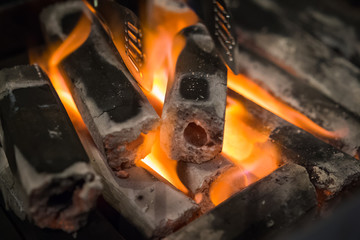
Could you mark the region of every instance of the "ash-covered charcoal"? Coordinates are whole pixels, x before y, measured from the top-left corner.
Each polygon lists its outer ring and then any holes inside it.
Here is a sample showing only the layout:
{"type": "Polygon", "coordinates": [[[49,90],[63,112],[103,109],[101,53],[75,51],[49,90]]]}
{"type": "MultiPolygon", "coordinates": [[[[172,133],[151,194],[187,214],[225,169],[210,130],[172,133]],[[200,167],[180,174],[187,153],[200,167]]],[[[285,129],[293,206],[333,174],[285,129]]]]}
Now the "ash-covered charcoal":
{"type": "Polygon", "coordinates": [[[274,96],[300,112],[324,128],[339,133],[339,140],[337,141],[318,135],[319,138],[346,153],[352,156],[356,155],[357,150],[360,146],[360,123],[359,118],[326,96],[318,90],[310,86],[300,78],[295,77],[283,70],[273,63],[255,54],[243,47],[237,48],[240,68],[245,70],[244,75],[248,77],[274,96]]]}
{"type": "Polygon", "coordinates": [[[296,76],[308,82],[312,87],[316,88],[326,96],[353,113],[360,115],[360,83],[358,80],[360,77],[360,70],[350,62],[332,50],[323,43],[305,31],[298,25],[279,13],[276,5],[269,1],[257,1],[245,0],[243,1],[231,1],[228,5],[229,10],[233,16],[233,24],[236,28],[236,31],[241,44],[274,62],[292,75],[296,76]]]}
{"type": "Polygon", "coordinates": [[[178,164],[177,169],[180,178],[184,184],[190,191],[194,197],[195,201],[200,205],[202,212],[205,212],[213,208],[213,204],[211,202],[209,198],[209,190],[211,183],[219,177],[219,176],[230,168],[234,166],[232,162],[231,162],[221,155],[212,160],[201,164],[180,161],[178,164]]]}
{"type": "Polygon", "coordinates": [[[271,139],[282,146],[282,151],[288,161],[294,162],[305,167],[309,173],[311,181],[312,181],[316,188],[322,192],[325,199],[329,199],[341,192],[344,188],[350,187],[354,184],[358,184],[360,175],[360,161],[344,153],[321,141],[304,131],[292,126],[285,126],[274,130],[271,136],[271,139]]]}
{"type": "Polygon", "coordinates": [[[168,86],[162,116],[162,123],[160,133],[160,137],[161,143],[168,155],[173,159],[199,163],[211,160],[220,152],[222,148],[226,100],[227,80],[227,70],[221,60],[216,54],[214,44],[204,25],[198,24],[183,30],[182,35],[186,40],[186,44],[177,61],[174,79],[168,86]]]}
{"type": "MultiPolygon", "coordinates": [[[[285,16],[302,27],[306,31],[334,50],[359,67],[360,67],[360,49],[358,45],[360,41],[360,32],[357,27],[360,23],[360,18],[354,19],[348,11],[345,15],[337,8],[332,7],[331,1],[315,1],[307,0],[291,3],[285,0],[276,0],[271,2],[276,9],[277,13],[285,16]]],[[[336,1],[340,4],[346,5],[345,1],[336,1]]]]}
{"type": "Polygon", "coordinates": [[[120,178],[116,177],[114,172],[110,169],[101,153],[94,146],[92,142],[87,139],[82,138],[83,144],[91,159],[92,165],[102,178],[104,187],[103,195],[106,201],[131,223],[136,226],[141,233],[147,238],[158,238],[163,237],[173,232],[190,221],[198,211],[199,207],[193,200],[164,182],[160,181],[143,169],[136,167],[124,170],[130,175],[126,178],[120,178]]]}
{"type": "Polygon", "coordinates": [[[110,167],[117,170],[133,166],[135,161],[145,157],[150,151],[150,147],[144,147],[144,134],[155,136],[152,130],[156,129],[159,118],[155,111],[151,106],[134,79],[128,71],[114,47],[98,21],[90,13],[81,2],[68,2],[55,5],[45,10],[42,14],[41,19],[45,32],[45,36],[49,39],[65,39],[77,21],[82,12],[86,12],[92,20],[91,32],[88,38],[81,46],[62,61],[61,66],[66,76],[70,79],[74,100],[96,144],[103,153],[107,155],[110,167]]]}
{"type": "Polygon", "coordinates": [[[317,202],[315,189],[309,180],[309,176],[304,168],[295,164],[286,164],[259,181],[249,186],[242,191],[234,195],[225,202],[206,214],[197,219],[177,232],[166,238],[167,239],[257,239],[275,230],[289,225],[297,220],[310,209],[316,206],[317,202]]]}
{"type": "MultiPolygon", "coordinates": [[[[90,166],[88,157],[83,148],[66,112],[47,78],[37,65],[31,66],[21,66],[0,71],[0,96],[1,142],[4,148],[12,174],[17,177],[24,190],[24,205],[26,214],[40,227],[47,227],[72,232],[77,230],[86,223],[87,214],[94,206],[102,187],[99,179],[90,166]]],[[[8,189],[9,194],[14,191],[12,189],[8,189]]]]}

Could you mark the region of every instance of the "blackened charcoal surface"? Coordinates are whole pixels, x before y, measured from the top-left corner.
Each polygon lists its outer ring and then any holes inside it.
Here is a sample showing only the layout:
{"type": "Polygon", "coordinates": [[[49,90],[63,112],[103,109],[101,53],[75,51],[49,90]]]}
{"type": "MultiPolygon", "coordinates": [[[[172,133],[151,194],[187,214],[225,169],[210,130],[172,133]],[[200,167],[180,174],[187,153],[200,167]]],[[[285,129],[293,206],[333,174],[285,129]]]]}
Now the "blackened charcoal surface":
{"type": "Polygon", "coordinates": [[[344,134],[336,141],[319,136],[324,141],[334,146],[342,151],[354,156],[360,145],[360,118],[337,103],[325,95],[317,89],[312,87],[302,79],[294,76],[290,74],[272,62],[255,54],[242,46],[238,47],[238,56],[240,61],[239,66],[245,72],[242,73],[277,98],[308,117],[320,126],[331,131],[337,131],[344,134]]]}
{"type": "Polygon", "coordinates": [[[360,162],[354,158],[317,139],[304,131],[291,126],[285,126],[274,130],[271,136],[271,139],[281,145],[283,153],[289,161],[294,162],[305,167],[309,173],[311,180],[317,189],[323,192],[325,198],[328,199],[341,192],[345,187],[349,187],[353,184],[358,184],[360,173],[360,162]]]}
{"type": "Polygon", "coordinates": [[[47,78],[37,65],[21,66],[0,71],[0,95],[1,141],[6,153],[6,159],[1,159],[2,174],[1,183],[2,192],[8,194],[6,197],[7,203],[21,217],[26,214],[38,227],[45,228],[61,229],[68,232],[74,232],[85,224],[89,211],[94,207],[102,187],[99,179],[89,166],[89,160],[63,106],[47,78]],[[13,175],[14,184],[9,184],[13,175]],[[8,169],[12,167],[12,174],[8,169]]]}
{"type": "Polygon", "coordinates": [[[193,239],[237,239],[241,238],[248,239],[257,239],[276,229],[286,226],[297,220],[309,210],[317,205],[315,190],[309,179],[309,176],[304,168],[295,164],[286,164],[264,178],[246,188],[242,191],[234,195],[226,201],[215,208],[210,212],[200,217],[166,239],[182,239],[186,238],[193,239]]]}
{"type": "MultiPolygon", "coordinates": [[[[86,81],[81,81],[84,85],[88,97],[94,101],[99,109],[107,112],[112,120],[116,122],[123,122],[137,115],[141,110],[141,96],[131,83],[126,75],[115,66],[111,64],[108,60],[104,58],[101,52],[95,47],[99,38],[99,34],[94,31],[91,31],[90,35],[83,45],[79,47],[76,51],[71,54],[64,60],[62,65],[64,69],[75,84],[86,76],[86,81]],[[91,70],[91,74],[89,74],[89,70],[91,70]]],[[[78,12],[64,17],[62,22],[66,24],[62,26],[65,33],[70,32],[82,12],[78,12]]],[[[98,25],[96,29],[102,33],[100,34],[105,34],[98,25]]]]}
{"type": "Polygon", "coordinates": [[[196,13],[199,17],[201,21],[207,28],[214,42],[217,49],[218,54],[226,63],[230,67],[233,72],[237,74],[239,71],[238,65],[238,61],[235,50],[237,45],[236,35],[234,34],[234,30],[232,18],[232,14],[228,11],[227,6],[224,1],[220,0],[213,1],[203,0],[191,0],[186,2],[196,13]]]}
{"type": "Polygon", "coordinates": [[[109,37],[97,19],[86,7],[82,2],[68,2],[53,6],[45,10],[41,16],[44,29],[44,34],[49,41],[56,40],[65,40],[68,34],[77,23],[78,15],[84,14],[92,21],[90,35],[82,45],[63,60],[60,65],[64,74],[69,80],[74,100],[85,123],[98,148],[107,156],[111,167],[117,170],[133,166],[135,161],[144,157],[150,152],[150,147],[143,147],[144,134],[153,134],[152,132],[157,126],[158,116],[151,106],[133,77],[129,72],[109,37]]]}
{"type": "Polygon", "coordinates": [[[180,86],[180,90],[181,96],[185,98],[185,99],[194,100],[205,101],[208,99],[209,95],[209,87],[208,83],[206,79],[189,76],[190,77],[184,77],[181,81],[180,86]]]}
{"type": "MultiPolygon", "coordinates": [[[[7,155],[15,158],[14,148],[17,147],[31,166],[33,166],[37,172],[56,173],[60,172],[76,162],[88,162],[87,156],[66,113],[62,105],[49,83],[47,78],[38,67],[30,66],[23,66],[18,68],[2,70],[0,74],[1,85],[6,84],[11,85],[13,81],[22,80],[25,85],[16,89],[6,88],[2,88],[1,91],[4,95],[0,101],[1,121],[4,134],[4,142],[7,155]],[[37,81],[41,81],[41,85],[34,87],[26,87],[26,81],[30,79],[37,81]]],[[[14,165],[16,161],[10,158],[11,165],[14,165]]]]}
{"type": "MultiPolygon", "coordinates": [[[[337,9],[330,6],[337,1],[311,1],[307,0],[303,1],[292,2],[280,0],[277,0],[272,3],[278,14],[288,17],[292,21],[296,23],[319,40],[358,66],[360,66],[360,50],[358,47],[360,40],[360,30],[358,27],[360,23],[360,18],[356,19],[351,17],[351,14],[344,14],[337,9]]],[[[345,0],[341,5],[346,6],[345,0]]],[[[358,13],[360,13],[360,8],[358,8],[358,13]]]]}
{"type": "Polygon", "coordinates": [[[360,85],[358,79],[360,75],[360,70],[354,65],[307,32],[302,29],[298,24],[293,22],[286,17],[279,14],[275,5],[268,1],[252,1],[246,0],[239,2],[233,1],[229,6],[230,11],[238,13],[234,16],[234,20],[238,35],[242,45],[273,62],[291,74],[302,79],[321,92],[326,96],[355,114],[360,115],[359,99],[360,93],[360,85]]]}

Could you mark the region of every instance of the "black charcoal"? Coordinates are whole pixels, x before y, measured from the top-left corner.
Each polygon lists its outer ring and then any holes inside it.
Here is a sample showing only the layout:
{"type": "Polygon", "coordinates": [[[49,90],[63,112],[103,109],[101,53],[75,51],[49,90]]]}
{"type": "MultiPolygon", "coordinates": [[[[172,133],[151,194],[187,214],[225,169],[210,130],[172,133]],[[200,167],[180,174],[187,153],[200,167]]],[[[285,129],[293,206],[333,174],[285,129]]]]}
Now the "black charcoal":
{"type": "Polygon", "coordinates": [[[12,173],[21,184],[25,194],[24,203],[26,213],[38,226],[59,229],[70,232],[77,231],[86,221],[87,213],[95,206],[96,200],[101,190],[101,182],[90,166],[88,157],[85,152],[65,110],[46,76],[37,65],[32,66],[21,66],[10,69],[5,69],[0,72],[0,100],[1,140],[12,173]]]}
{"type": "Polygon", "coordinates": [[[228,6],[229,11],[233,13],[233,25],[234,25],[241,44],[272,61],[291,74],[307,82],[314,88],[318,89],[321,93],[355,114],[360,115],[360,83],[358,80],[360,76],[360,70],[356,66],[305,31],[297,24],[280,14],[276,5],[269,1],[256,1],[246,0],[240,2],[232,1],[228,6]]]}
{"type": "Polygon", "coordinates": [[[282,152],[290,162],[294,162],[305,167],[309,173],[311,180],[315,186],[322,194],[325,199],[329,199],[340,193],[344,188],[348,188],[359,183],[360,171],[360,161],[315,138],[306,132],[292,126],[284,126],[274,130],[271,136],[271,139],[282,147],[282,152]]]}
{"type": "Polygon", "coordinates": [[[66,39],[68,32],[76,24],[77,20],[82,13],[86,14],[92,19],[91,32],[88,38],[81,46],[62,61],[61,66],[65,74],[70,80],[75,102],[98,148],[107,156],[110,166],[117,170],[133,166],[136,161],[142,159],[150,152],[150,148],[143,148],[144,134],[156,134],[151,131],[156,129],[159,118],[155,111],[151,106],[134,79],[126,68],[119,54],[114,47],[100,24],[81,2],[68,2],[54,5],[43,12],[41,17],[46,36],[49,40],[54,39],[66,39]]]}

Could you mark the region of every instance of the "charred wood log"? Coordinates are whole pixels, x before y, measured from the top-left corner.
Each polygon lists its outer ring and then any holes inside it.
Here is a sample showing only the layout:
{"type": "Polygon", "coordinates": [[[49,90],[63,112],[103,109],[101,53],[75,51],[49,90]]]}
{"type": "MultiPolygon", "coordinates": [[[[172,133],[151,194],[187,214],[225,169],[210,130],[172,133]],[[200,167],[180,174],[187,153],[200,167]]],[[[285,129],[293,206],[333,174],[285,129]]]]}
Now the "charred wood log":
{"type": "Polygon", "coordinates": [[[177,61],[175,75],[173,81],[169,83],[162,114],[162,123],[160,133],[160,139],[161,143],[168,155],[172,159],[198,163],[208,161],[214,158],[222,150],[226,97],[227,84],[226,68],[219,57],[215,54],[215,47],[213,42],[205,27],[201,23],[185,29],[182,33],[186,40],[186,44],[177,61]]]}
{"type": "MultiPolygon", "coordinates": [[[[143,144],[144,139],[143,134],[156,135],[150,132],[157,128],[158,116],[127,69],[98,21],[91,15],[93,21],[90,35],[84,44],[62,61],[61,66],[65,74],[70,80],[75,102],[97,146],[108,159],[110,165],[114,170],[133,166],[136,161],[146,156],[150,151],[150,147],[145,148],[143,144]]],[[[54,39],[64,40],[68,34],[67,29],[71,29],[79,16],[85,11],[90,14],[82,2],[69,2],[64,4],[55,5],[46,9],[42,15],[42,23],[45,30],[45,35],[49,40],[54,39]]]]}
{"type": "Polygon", "coordinates": [[[0,72],[0,88],[1,98],[0,103],[1,135],[1,139],[12,174],[17,177],[24,191],[24,202],[26,214],[39,226],[60,229],[70,232],[75,231],[85,223],[87,214],[94,206],[101,189],[101,183],[89,164],[89,160],[61,103],[51,86],[47,78],[37,65],[32,66],[22,66],[11,69],[5,69],[0,72]]]}
{"type": "Polygon", "coordinates": [[[304,168],[295,164],[286,164],[266,177],[249,186],[229,199],[223,204],[219,205],[210,212],[200,217],[174,234],[170,235],[167,239],[182,239],[186,238],[193,239],[237,239],[241,238],[250,239],[256,239],[267,234],[271,231],[281,228],[297,220],[310,209],[314,207],[317,203],[315,190],[309,179],[309,176],[304,168]]]}

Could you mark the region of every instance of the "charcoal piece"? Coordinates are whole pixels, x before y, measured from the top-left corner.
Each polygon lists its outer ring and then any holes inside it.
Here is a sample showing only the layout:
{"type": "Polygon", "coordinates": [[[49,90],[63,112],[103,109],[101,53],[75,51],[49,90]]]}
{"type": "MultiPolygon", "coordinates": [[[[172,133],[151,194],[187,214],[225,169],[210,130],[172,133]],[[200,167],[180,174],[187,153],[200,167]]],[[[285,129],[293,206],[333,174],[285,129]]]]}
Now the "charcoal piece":
{"type": "Polygon", "coordinates": [[[0,72],[0,97],[1,141],[4,148],[12,174],[16,177],[24,190],[24,206],[26,214],[40,227],[47,227],[72,232],[77,230],[86,222],[87,214],[95,205],[98,196],[101,190],[100,180],[90,167],[89,160],[74,129],[66,112],[46,76],[37,65],[31,66],[21,66],[10,69],[5,69],[0,72]]]}
{"type": "Polygon", "coordinates": [[[190,0],[186,2],[189,4],[189,5],[196,13],[202,21],[202,22],[207,28],[216,46],[218,52],[221,58],[222,58],[235,74],[239,73],[238,60],[235,49],[236,49],[238,44],[236,35],[234,33],[234,29],[232,23],[232,17],[226,6],[225,1],[221,0],[207,1],[209,0],[190,0]]]}
{"type": "Polygon", "coordinates": [[[90,36],[81,46],[62,61],[61,66],[65,74],[70,80],[75,102],[97,146],[108,158],[109,163],[112,168],[117,170],[133,166],[135,161],[144,158],[150,151],[150,147],[143,147],[144,134],[152,135],[156,134],[152,130],[156,129],[159,118],[127,69],[98,21],[90,13],[81,2],[70,2],[55,5],[45,10],[42,14],[42,21],[45,31],[45,36],[49,39],[66,39],[65,30],[73,28],[66,25],[68,23],[73,26],[84,10],[93,20],[90,36]]]}
{"type": "Polygon", "coordinates": [[[89,5],[94,11],[100,22],[111,37],[115,46],[122,58],[127,68],[139,84],[143,84],[146,89],[152,89],[152,83],[144,83],[143,79],[147,73],[141,70],[144,63],[143,42],[143,33],[138,17],[130,10],[126,7],[130,7],[136,10],[135,5],[136,5],[135,1],[131,1],[132,5],[128,3],[109,0],[104,0],[96,2],[89,1],[89,5]],[[145,84],[151,84],[149,85],[144,85],[145,84]],[[118,24],[123,23],[125,24],[118,24]]]}
{"type": "Polygon", "coordinates": [[[284,227],[299,219],[300,217],[317,204],[316,193],[314,188],[305,169],[299,165],[293,164],[286,164],[259,181],[249,186],[242,191],[234,195],[225,202],[206,214],[200,217],[177,232],[165,239],[249,239],[257,239],[267,234],[271,231],[284,227]]]}
{"type": "Polygon", "coordinates": [[[106,201],[131,223],[136,226],[141,233],[147,238],[158,238],[163,237],[173,232],[180,227],[186,224],[198,212],[199,208],[193,200],[171,186],[157,179],[142,168],[136,167],[124,170],[129,173],[128,178],[120,178],[116,177],[114,172],[108,166],[103,156],[89,139],[84,136],[80,136],[85,148],[91,159],[92,165],[102,178],[104,187],[103,195],[106,201]]]}
{"type": "Polygon", "coordinates": [[[306,116],[325,129],[339,133],[339,140],[337,141],[318,135],[319,138],[331,145],[352,156],[355,156],[357,150],[360,146],[360,122],[359,118],[323,94],[318,90],[312,87],[301,79],[293,76],[280,68],[275,64],[253,53],[241,46],[237,49],[240,62],[239,67],[244,70],[244,75],[249,78],[264,89],[280,100],[306,116]]]}
{"type": "Polygon", "coordinates": [[[220,175],[233,166],[233,164],[227,159],[221,155],[212,160],[201,164],[180,161],[177,167],[177,171],[181,180],[184,184],[190,191],[195,198],[196,195],[200,196],[199,203],[202,212],[205,212],[211,209],[213,206],[209,198],[209,189],[212,182],[217,179],[220,175]]]}
{"type": "Polygon", "coordinates": [[[222,150],[226,96],[227,70],[219,57],[215,54],[214,44],[205,27],[201,24],[197,24],[183,30],[182,35],[186,40],[186,44],[177,61],[174,80],[168,84],[168,87],[162,114],[162,123],[160,131],[160,139],[161,143],[168,155],[173,159],[199,163],[211,160],[222,150]]]}
{"type": "MultiPolygon", "coordinates": [[[[360,32],[357,27],[360,23],[360,20],[357,16],[357,19],[352,18],[348,11],[344,14],[336,8],[331,7],[331,1],[313,1],[309,0],[299,1],[295,3],[290,3],[287,1],[281,0],[277,0],[272,2],[277,9],[277,13],[287,18],[300,26],[306,31],[326,45],[359,67],[360,67],[360,50],[357,46],[360,41],[360,32]]],[[[338,1],[340,4],[347,1],[338,1]]]]}
{"type": "Polygon", "coordinates": [[[267,1],[256,1],[247,0],[239,2],[233,1],[228,6],[229,11],[233,13],[233,24],[237,30],[237,35],[241,37],[241,44],[274,62],[288,72],[306,81],[313,87],[317,89],[326,96],[345,108],[355,114],[360,115],[360,83],[358,80],[360,76],[360,70],[354,65],[321,42],[305,31],[297,24],[292,22],[287,18],[278,13],[276,4],[266,4],[267,1]]]}
{"type": "Polygon", "coordinates": [[[271,136],[271,139],[282,146],[282,151],[288,160],[305,167],[309,173],[311,180],[315,186],[323,195],[324,199],[329,199],[341,192],[344,188],[348,188],[354,184],[358,184],[360,175],[360,162],[354,158],[317,139],[304,131],[291,126],[285,126],[274,130],[271,136]]]}

